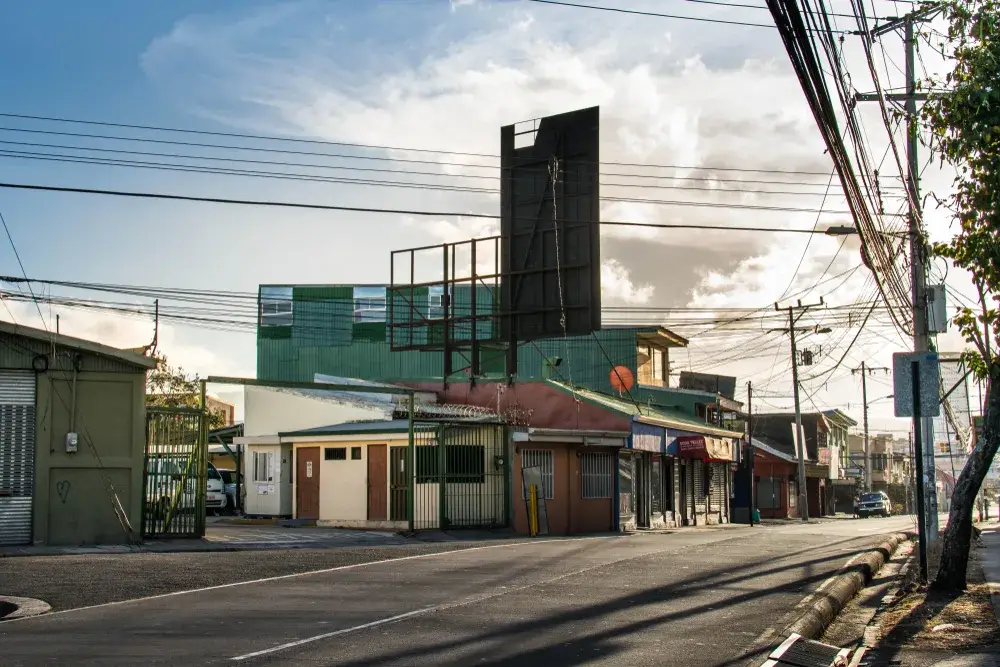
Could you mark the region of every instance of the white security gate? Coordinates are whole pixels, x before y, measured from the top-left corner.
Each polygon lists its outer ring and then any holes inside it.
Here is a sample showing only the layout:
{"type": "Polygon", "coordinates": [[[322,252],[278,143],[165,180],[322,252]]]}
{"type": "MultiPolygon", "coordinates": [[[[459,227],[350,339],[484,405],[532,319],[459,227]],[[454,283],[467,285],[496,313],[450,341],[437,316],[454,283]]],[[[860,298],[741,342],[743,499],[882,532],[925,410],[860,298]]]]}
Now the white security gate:
{"type": "Polygon", "coordinates": [[[32,516],[34,483],[35,421],[35,374],[30,371],[0,371],[0,545],[21,545],[30,543],[32,536],[32,516]]]}

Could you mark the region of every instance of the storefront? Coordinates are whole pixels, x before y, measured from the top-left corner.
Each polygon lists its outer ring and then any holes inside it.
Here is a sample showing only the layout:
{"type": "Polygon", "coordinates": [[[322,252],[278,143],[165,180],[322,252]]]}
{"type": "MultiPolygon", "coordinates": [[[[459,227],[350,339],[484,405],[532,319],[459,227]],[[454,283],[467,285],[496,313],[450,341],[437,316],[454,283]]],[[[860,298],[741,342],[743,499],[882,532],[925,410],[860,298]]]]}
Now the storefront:
{"type": "Polygon", "coordinates": [[[628,448],[619,451],[619,523],[622,530],[661,528],[674,525],[672,477],[672,465],[664,455],[666,436],[664,427],[634,422],[628,448]]]}
{"type": "MultiPolygon", "coordinates": [[[[738,462],[738,439],[678,432],[667,450],[668,454],[676,452],[679,466],[679,475],[682,492],[680,507],[682,525],[710,525],[730,522],[734,464],[738,462]]],[[[668,428],[668,437],[672,434],[668,428]]]]}
{"type": "Polygon", "coordinates": [[[738,458],[739,433],[691,422],[641,415],[633,420],[627,446],[618,453],[618,474],[616,479],[617,515],[617,529],[621,531],[722,523],[731,521],[731,497],[733,490],[733,472],[738,458]],[[680,440],[687,438],[684,453],[679,450],[680,440]],[[673,427],[683,424],[684,430],[673,427]]]}

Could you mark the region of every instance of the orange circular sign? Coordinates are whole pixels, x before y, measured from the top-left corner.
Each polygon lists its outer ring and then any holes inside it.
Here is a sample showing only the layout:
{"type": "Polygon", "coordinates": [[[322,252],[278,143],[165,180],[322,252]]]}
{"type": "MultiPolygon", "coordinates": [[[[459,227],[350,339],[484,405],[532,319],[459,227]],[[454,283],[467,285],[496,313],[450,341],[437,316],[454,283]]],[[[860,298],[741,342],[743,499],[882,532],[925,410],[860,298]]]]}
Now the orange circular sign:
{"type": "Polygon", "coordinates": [[[619,365],[614,367],[610,373],[610,380],[611,386],[621,392],[629,391],[634,385],[634,377],[632,372],[628,367],[619,365]]]}

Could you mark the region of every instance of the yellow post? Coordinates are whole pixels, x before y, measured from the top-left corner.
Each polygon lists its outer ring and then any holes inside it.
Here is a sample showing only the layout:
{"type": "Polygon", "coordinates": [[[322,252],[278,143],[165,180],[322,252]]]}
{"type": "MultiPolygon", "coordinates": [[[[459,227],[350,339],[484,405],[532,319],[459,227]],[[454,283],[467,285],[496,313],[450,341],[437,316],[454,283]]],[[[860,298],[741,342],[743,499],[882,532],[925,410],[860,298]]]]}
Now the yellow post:
{"type": "Polygon", "coordinates": [[[530,536],[536,536],[538,533],[538,512],[537,485],[529,485],[529,528],[530,536]]]}

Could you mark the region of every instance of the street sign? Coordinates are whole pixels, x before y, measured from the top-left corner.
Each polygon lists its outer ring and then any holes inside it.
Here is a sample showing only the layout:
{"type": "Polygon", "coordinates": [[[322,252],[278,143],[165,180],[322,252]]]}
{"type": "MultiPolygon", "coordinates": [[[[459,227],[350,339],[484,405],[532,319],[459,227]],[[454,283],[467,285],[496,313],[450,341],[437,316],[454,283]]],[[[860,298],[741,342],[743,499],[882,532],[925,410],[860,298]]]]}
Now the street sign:
{"type": "Polygon", "coordinates": [[[920,393],[920,413],[917,417],[938,417],[940,412],[940,383],[938,355],[933,352],[921,352],[917,353],[893,353],[894,404],[896,417],[913,417],[913,383],[912,364],[917,361],[920,393]]]}

